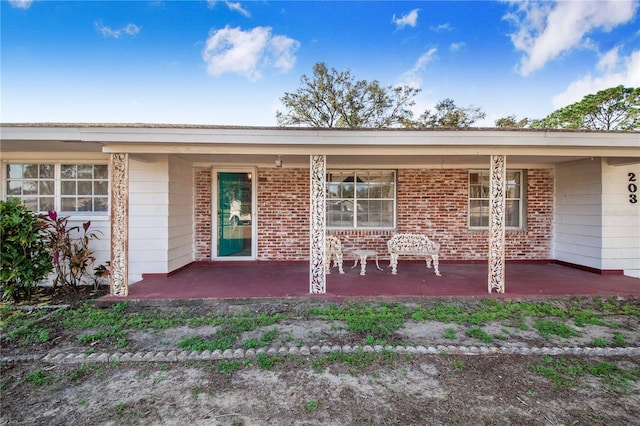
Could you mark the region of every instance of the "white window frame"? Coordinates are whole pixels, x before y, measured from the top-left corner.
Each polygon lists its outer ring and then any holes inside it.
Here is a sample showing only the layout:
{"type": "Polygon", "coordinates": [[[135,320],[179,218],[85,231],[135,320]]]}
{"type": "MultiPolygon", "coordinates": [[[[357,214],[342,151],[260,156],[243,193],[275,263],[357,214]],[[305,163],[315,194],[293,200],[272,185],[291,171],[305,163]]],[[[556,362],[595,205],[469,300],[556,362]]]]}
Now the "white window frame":
{"type": "MultiPolygon", "coordinates": [[[[526,170],[522,169],[509,169],[506,171],[507,177],[507,187],[505,190],[505,200],[508,207],[510,201],[518,201],[519,206],[518,213],[518,226],[506,226],[506,229],[517,230],[521,230],[525,229],[526,195],[526,170]],[[509,182],[510,174],[519,172],[520,181],[512,185],[509,182]],[[510,193],[509,186],[519,186],[519,192],[518,196],[508,196],[510,193]]],[[[467,188],[468,192],[467,203],[468,212],[467,217],[467,224],[469,229],[482,230],[486,230],[490,227],[487,225],[472,225],[472,201],[486,201],[488,210],[489,194],[488,187],[486,197],[472,197],[471,184],[471,175],[476,172],[480,176],[485,176],[488,182],[490,170],[486,169],[476,169],[468,171],[468,183],[467,188]]]]}
{"type": "MultiPolygon", "coordinates": [[[[54,169],[53,185],[54,183],[53,198],[53,210],[63,215],[78,218],[85,216],[92,218],[106,217],[110,217],[110,184],[109,167],[108,162],[100,161],[76,161],[72,160],[66,161],[62,161],[58,160],[54,161],[7,160],[2,163],[2,195],[3,199],[14,198],[23,199],[28,197],[20,196],[16,196],[9,193],[7,185],[10,179],[7,169],[9,165],[52,165],[54,169]],[[106,198],[107,207],[106,211],[76,211],[62,210],[62,199],[65,198],[62,194],[62,181],[68,179],[62,179],[61,172],[63,165],[74,165],[107,166],[107,193],[104,197],[106,198]]],[[[81,181],[87,181],[94,182],[104,180],[92,178],[81,181]]],[[[36,213],[47,213],[43,209],[36,213]]],[[[22,177],[17,180],[31,180],[22,177]]],[[[91,199],[95,198],[95,195],[90,195],[91,199]]],[[[76,187],[76,197],[78,196],[76,187]]],[[[35,196],[40,198],[40,194],[35,196]]]]}
{"type": "Polygon", "coordinates": [[[388,169],[332,169],[327,171],[327,176],[334,174],[351,174],[354,184],[353,197],[329,197],[330,186],[331,182],[327,178],[327,229],[336,230],[384,230],[395,229],[397,222],[397,171],[388,169]],[[371,226],[358,226],[358,221],[357,214],[353,214],[353,222],[351,226],[331,226],[328,219],[330,206],[331,202],[337,200],[353,200],[354,204],[353,208],[356,212],[359,201],[368,201],[375,200],[392,202],[392,223],[388,226],[381,226],[375,227],[371,226]],[[358,176],[359,175],[392,174],[392,197],[376,198],[358,198],[356,187],[358,176]]]}

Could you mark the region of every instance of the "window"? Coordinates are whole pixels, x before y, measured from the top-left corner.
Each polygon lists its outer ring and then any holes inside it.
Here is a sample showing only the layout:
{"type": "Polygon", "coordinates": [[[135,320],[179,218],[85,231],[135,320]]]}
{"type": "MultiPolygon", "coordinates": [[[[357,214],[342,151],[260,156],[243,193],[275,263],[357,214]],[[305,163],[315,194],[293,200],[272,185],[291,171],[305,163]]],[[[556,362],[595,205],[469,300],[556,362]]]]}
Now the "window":
{"type": "MultiPolygon", "coordinates": [[[[484,227],[489,227],[489,171],[470,171],[469,176],[469,226],[473,228],[484,227]]],[[[519,170],[508,170],[506,174],[505,213],[505,226],[512,228],[522,228],[523,189],[523,171],[519,170]]]]}
{"type": "Polygon", "coordinates": [[[67,165],[63,164],[60,171],[61,179],[61,211],[107,211],[108,199],[108,170],[106,165],[76,164],[67,165]]]}
{"type": "Polygon", "coordinates": [[[63,212],[106,212],[108,208],[108,166],[104,164],[53,164],[13,163],[6,165],[6,182],[5,193],[7,197],[14,197],[20,199],[31,211],[40,212],[51,210],[63,212]]]}
{"type": "Polygon", "coordinates": [[[54,210],[55,181],[54,166],[51,164],[7,164],[6,169],[6,196],[9,198],[17,198],[32,211],[39,212],[54,210]]]}
{"type": "Polygon", "coordinates": [[[395,224],[396,195],[394,171],[328,171],[327,176],[327,226],[331,228],[393,228],[395,224]]]}

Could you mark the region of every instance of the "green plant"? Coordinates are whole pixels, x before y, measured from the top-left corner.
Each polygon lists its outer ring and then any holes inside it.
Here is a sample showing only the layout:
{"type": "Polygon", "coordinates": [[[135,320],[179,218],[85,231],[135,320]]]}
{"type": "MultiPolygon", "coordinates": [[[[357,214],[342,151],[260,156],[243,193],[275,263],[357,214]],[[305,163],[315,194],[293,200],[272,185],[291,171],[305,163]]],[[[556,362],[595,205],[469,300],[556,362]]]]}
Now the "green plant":
{"type": "Polygon", "coordinates": [[[616,332],[613,339],[613,343],[617,344],[618,345],[625,345],[626,343],[626,339],[625,335],[621,332],[616,332]]]}
{"type": "Polygon", "coordinates": [[[0,252],[0,282],[2,300],[20,301],[31,296],[32,287],[46,277],[52,271],[51,257],[43,241],[43,234],[44,222],[16,199],[10,199],[6,201],[0,201],[0,244],[3,248],[0,252]]]}
{"type": "Polygon", "coordinates": [[[373,336],[371,335],[367,335],[365,338],[365,344],[370,345],[372,346],[377,345],[383,346],[387,344],[387,341],[385,340],[377,339],[373,336]]]}
{"type": "Polygon", "coordinates": [[[112,337],[121,338],[123,337],[122,326],[118,325],[114,325],[114,326],[104,330],[94,333],[83,334],[77,337],[79,342],[85,344],[89,344],[94,342],[100,340],[106,339],[112,337]]]}
{"type": "Polygon", "coordinates": [[[221,360],[218,364],[218,370],[221,374],[225,375],[229,375],[239,370],[241,366],[240,362],[239,361],[231,360],[233,361],[225,360],[221,360]]]}
{"type": "Polygon", "coordinates": [[[566,325],[566,324],[550,320],[544,320],[542,321],[536,321],[533,326],[537,329],[541,336],[548,340],[553,334],[564,338],[569,338],[575,336],[580,336],[581,333],[571,327],[566,325]]]}
{"type": "Polygon", "coordinates": [[[609,345],[608,341],[606,338],[598,337],[599,338],[595,338],[591,341],[591,345],[597,347],[605,347],[609,345]]]}
{"type": "Polygon", "coordinates": [[[590,374],[602,380],[608,391],[616,393],[621,392],[629,393],[633,387],[635,382],[640,375],[638,371],[632,369],[628,370],[606,362],[591,364],[587,361],[578,359],[556,358],[546,355],[541,358],[541,364],[529,364],[528,366],[531,371],[540,373],[552,381],[558,387],[571,387],[575,382],[576,378],[590,374]]]}
{"type": "Polygon", "coordinates": [[[607,389],[612,392],[618,392],[622,391],[628,394],[632,389],[636,380],[640,375],[638,371],[633,369],[628,370],[606,362],[601,362],[597,364],[588,366],[586,368],[589,373],[603,380],[607,389]]]}
{"type": "Polygon", "coordinates": [[[505,328],[503,328],[499,334],[495,335],[495,338],[499,340],[507,340],[510,338],[511,334],[509,330],[505,328]]]}
{"type": "Polygon", "coordinates": [[[448,328],[444,330],[443,336],[444,338],[453,340],[457,339],[457,335],[454,328],[448,328]]]}
{"type": "Polygon", "coordinates": [[[47,328],[41,328],[35,324],[38,324],[33,322],[32,323],[28,323],[16,329],[9,332],[6,336],[7,341],[16,341],[21,345],[39,344],[44,343],[50,340],[50,330],[47,328]]]}
{"type": "Polygon", "coordinates": [[[478,327],[472,327],[467,330],[466,330],[465,334],[469,337],[476,338],[480,340],[485,343],[490,343],[494,341],[494,338],[487,333],[483,330],[478,327]]]}
{"type": "Polygon", "coordinates": [[[353,303],[349,303],[347,307],[343,307],[335,305],[321,308],[310,308],[307,314],[319,317],[326,320],[338,320],[345,321],[348,330],[364,337],[370,336],[374,340],[381,340],[386,339],[392,335],[393,331],[403,327],[407,316],[411,314],[410,310],[401,304],[394,304],[382,303],[378,305],[369,305],[353,303]]]}
{"type": "Polygon", "coordinates": [[[69,375],[69,379],[72,381],[76,381],[82,378],[87,376],[89,374],[91,367],[87,364],[82,364],[81,366],[73,370],[69,375]]]}
{"type": "Polygon", "coordinates": [[[284,361],[284,357],[274,356],[269,356],[261,353],[256,355],[257,365],[263,370],[271,370],[276,364],[276,363],[284,361]]]}
{"type": "Polygon", "coordinates": [[[237,336],[216,339],[209,341],[200,336],[192,336],[179,340],[177,343],[178,347],[186,350],[199,351],[210,350],[210,351],[231,349],[233,343],[237,338],[237,336]]]}
{"type": "Polygon", "coordinates": [[[273,328],[273,329],[269,331],[264,333],[259,339],[253,338],[247,339],[243,342],[243,346],[247,349],[252,349],[265,346],[267,344],[271,343],[276,340],[279,335],[279,331],[277,328],[273,328]]]}
{"type": "Polygon", "coordinates": [[[96,231],[90,231],[91,221],[86,221],[81,226],[69,226],[69,217],[60,217],[54,210],[39,216],[45,222],[44,235],[45,243],[53,260],[53,264],[56,275],[53,282],[54,287],[59,284],[72,287],[95,280],[90,274],[90,267],[94,264],[96,259],[93,252],[89,247],[89,242],[99,237],[96,231]]]}
{"type": "Polygon", "coordinates": [[[462,372],[464,369],[464,365],[462,361],[458,360],[454,360],[452,364],[455,370],[462,372]]]}
{"type": "Polygon", "coordinates": [[[269,331],[264,333],[260,338],[261,342],[266,343],[266,344],[271,343],[277,339],[279,335],[279,331],[277,328],[273,328],[273,329],[269,331]]]}
{"type": "MultiPolygon", "coordinates": [[[[272,324],[283,318],[281,314],[270,315],[263,312],[257,314],[247,311],[240,314],[216,320],[216,324],[221,325],[220,329],[215,332],[211,338],[211,340],[207,340],[200,336],[194,336],[183,339],[178,342],[178,346],[183,349],[195,351],[212,350],[222,350],[231,349],[241,333],[272,324]]],[[[272,339],[279,334],[275,327],[272,331],[268,332],[263,335],[265,341],[272,339]]],[[[249,346],[253,345],[258,343],[249,339],[249,346]]]]}
{"type": "Polygon", "coordinates": [[[167,377],[163,375],[159,375],[154,378],[153,384],[155,385],[162,382],[163,381],[167,379],[167,377]]]}
{"type": "Polygon", "coordinates": [[[305,408],[307,412],[311,412],[317,410],[318,408],[318,402],[315,400],[311,400],[306,403],[305,408]]]}
{"type": "Polygon", "coordinates": [[[30,373],[25,378],[30,382],[35,385],[41,385],[52,381],[55,377],[42,370],[35,370],[34,372],[30,373]]]}
{"type": "Polygon", "coordinates": [[[603,324],[602,320],[598,317],[596,313],[590,310],[582,309],[569,309],[569,313],[572,315],[574,323],[578,327],[583,327],[587,325],[601,325],[603,324]]]}
{"type": "Polygon", "coordinates": [[[262,345],[258,339],[252,338],[251,339],[247,339],[243,342],[243,346],[247,349],[254,349],[262,346],[262,345]]]}

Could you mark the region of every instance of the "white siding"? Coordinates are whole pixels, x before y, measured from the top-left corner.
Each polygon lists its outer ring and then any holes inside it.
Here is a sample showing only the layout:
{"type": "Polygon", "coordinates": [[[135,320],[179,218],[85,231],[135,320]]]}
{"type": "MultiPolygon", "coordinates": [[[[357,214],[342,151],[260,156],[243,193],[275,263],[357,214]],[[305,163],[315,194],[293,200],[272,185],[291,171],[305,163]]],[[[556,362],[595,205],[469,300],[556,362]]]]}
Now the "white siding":
{"type": "Polygon", "coordinates": [[[167,273],[168,209],[168,158],[164,156],[155,156],[154,161],[143,162],[130,159],[129,166],[129,284],[134,283],[142,278],[142,273],[167,273]]]}
{"type": "Polygon", "coordinates": [[[602,269],[601,254],[602,240],[601,225],[602,221],[601,210],[601,160],[585,160],[561,164],[556,167],[555,193],[554,254],[555,259],[579,265],[595,268],[602,269]]]}
{"type": "Polygon", "coordinates": [[[170,178],[168,187],[169,195],[168,240],[169,238],[168,270],[172,271],[188,264],[193,261],[193,225],[193,173],[191,163],[175,157],[169,157],[169,174],[170,178]]]}
{"type": "Polygon", "coordinates": [[[144,273],[168,273],[190,263],[193,259],[193,176],[191,163],[176,157],[157,155],[151,162],[130,161],[129,171],[130,183],[129,279],[131,284],[139,281],[144,273]]]}
{"type": "Polygon", "coordinates": [[[556,167],[555,200],[554,255],[555,259],[602,270],[623,270],[625,275],[640,277],[640,202],[629,203],[629,173],[635,173],[636,179],[640,179],[640,165],[609,166],[606,159],[593,159],[561,164],[556,167]]]}
{"type": "MultiPolygon", "coordinates": [[[[602,259],[603,269],[622,269],[626,275],[640,277],[640,200],[635,203],[630,203],[629,179],[632,172],[635,176],[635,185],[640,187],[640,164],[621,166],[609,166],[605,160],[602,165],[603,197],[603,220],[602,224],[603,242],[602,259]]],[[[640,192],[636,192],[636,197],[640,199],[640,192]]]]}

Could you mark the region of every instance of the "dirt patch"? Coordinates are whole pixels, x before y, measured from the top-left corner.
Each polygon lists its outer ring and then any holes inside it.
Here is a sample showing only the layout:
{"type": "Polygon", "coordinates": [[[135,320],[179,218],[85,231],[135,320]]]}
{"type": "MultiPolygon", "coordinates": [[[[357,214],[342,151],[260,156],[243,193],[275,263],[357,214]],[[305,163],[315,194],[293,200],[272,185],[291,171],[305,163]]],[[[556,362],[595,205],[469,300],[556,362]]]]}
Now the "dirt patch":
{"type": "MultiPolygon", "coordinates": [[[[162,425],[334,425],[357,424],[386,425],[452,425],[483,424],[487,425],[636,424],[640,414],[640,356],[500,355],[403,354],[388,352],[346,354],[337,352],[223,359],[212,361],[152,362],[92,362],[68,364],[38,361],[2,363],[0,424],[23,425],[119,425],[123,424],[162,425]]],[[[579,332],[571,337],[542,336],[530,318],[523,323],[494,321],[480,327],[431,321],[408,320],[388,338],[393,344],[432,347],[451,345],[471,347],[585,347],[602,338],[611,348],[617,338],[621,346],[637,346],[640,338],[638,316],[611,315],[601,324],[578,326],[567,324],[579,332]],[[485,334],[468,332],[475,327],[485,334]]],[[[308,302],[259,305],[250,304],[163,308],[175,314],[187,308],[192,315],[249,310],[275,313],[288,312],[288,319],[241,334],[233,349],[242,348],[242,342],[259,339],[266,333],[278,329],[269,347],[295,347],[364,345],[363,337],[347,329],[345,322],[304,318],[302,314],[310,307],[308,302]]],[[[2,339],[2,356],[53,353],[125,352],[114,338],[82,344],[78,337],[82,332],[57,328],[51,323],[51,339],[43,344],[21,345],[2,339]]],[[[126,352],[175,351],[180,340],[190,336],[212,337],[219,328],[214,325],[128,330],[126,352]]]]}
{"type": "MultiPolygon", "coordinates": [[[[219,363],[182,363],[92,364],[83,366],[53,365],[37,363],[3,366],[2,423],[30,425],[112,425],[129,424],[152,425],[209,425],[380,424],[429,424],[493,424],[532,425],[563,424],[635,424],[640,414],[639,385],[616,392],[611,391],[602,380],[580,377],[570,387],[559,388],[547,379],[530,371],[528,365],[539,360],[520,356],[473,356],[463,357],[432,355],[383,360],[361,367],[335,363],[322,372],[312,368],[309,358],[289,359],[267,371],[253,364],[231,373],[220,372],[219,363]],[[50,378],[37,385],[27,378],[40,370],[50,378]]],[[[602,362],[640,369],[638,358],[617,357],[604,359],[589,359],[590,363],[602,362]]]]}

